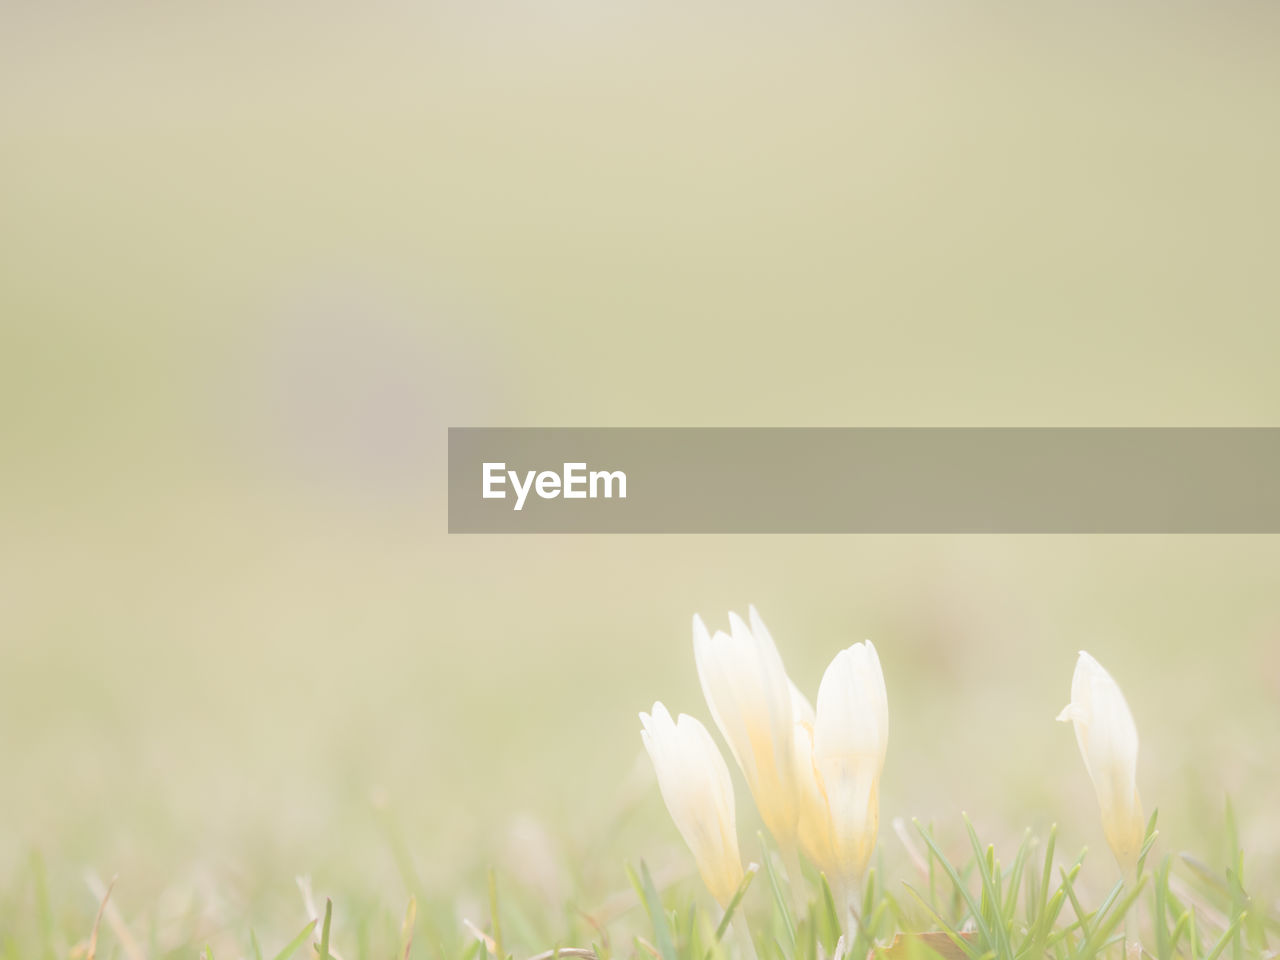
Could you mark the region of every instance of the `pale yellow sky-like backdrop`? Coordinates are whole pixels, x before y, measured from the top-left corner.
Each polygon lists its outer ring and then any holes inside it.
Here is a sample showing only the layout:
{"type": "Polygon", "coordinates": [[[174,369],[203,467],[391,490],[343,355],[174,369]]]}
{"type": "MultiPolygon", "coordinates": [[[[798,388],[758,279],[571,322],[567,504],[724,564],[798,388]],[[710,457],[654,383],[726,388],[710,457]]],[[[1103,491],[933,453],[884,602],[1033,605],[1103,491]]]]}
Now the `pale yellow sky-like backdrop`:
{"type": "Polygon", "coordinates": [[[962,808],[997,836],[1059,820],[1064,845],[1103,844],[1071,731],[1056,724],[1078,647],[1096,654],[1127,691],[1143,740],[1140,786],[1176,844],[1194,848],[1231,789],[1253,847],[1280,865],[1280,829],[1267,814],[1280,781],[1280,544],[1268,537],[447,538],[443,528],[447,425],[1275,425],[1280,407],[1280,179],[1280,9],[1265,3],[1044,7],[626,3],[608,4],[8,4],[0,15],[0,793],[0,870],[41,847],[58,883],[87,866],[136,878],[123,903],[189,875],[236,886],[256,861],[354,886],[396,886],[367,798],[385,797],[434,883],[477,865],[525,813],[582,847],[632,795],[653,827],[613,835],[600,886],[620,885],[622,857],[660,857],[675,844],[651,783],[624,787],[640,753],[637,713],[657,699],[708,720],[694,677],[688,620],[757,604],[798,680],[811,692],[838,647],[870,636],[882,653],[893,717],[882,812],[954,821],[962,808]]]}

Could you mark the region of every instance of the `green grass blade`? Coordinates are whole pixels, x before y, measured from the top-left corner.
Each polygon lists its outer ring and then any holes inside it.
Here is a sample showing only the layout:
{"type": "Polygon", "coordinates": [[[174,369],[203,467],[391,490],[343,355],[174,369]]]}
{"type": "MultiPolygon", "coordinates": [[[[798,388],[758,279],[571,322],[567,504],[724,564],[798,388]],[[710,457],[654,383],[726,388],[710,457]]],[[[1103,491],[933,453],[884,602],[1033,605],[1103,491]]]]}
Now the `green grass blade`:
{"type": "Polygon", "coordinates": [[[1000,885],[995,879],[994,848],[990,846],[984,851],[975,830],[967,816],[961,815],[971,842],[980,876],[983,893],[983,900],[989,904],[993,920],[992,926],[997,934],[993,943],[988,937],[988,945],[996,950],[997,957],[1003,960],[1012,960],[1012,952],[1007,931],[999,920],[1000,914],[1000,885]]]}
{"type": "Polygon", "coordinates": [[[752,863],[748,868],[742,880],[726,908],[723,916],[714,933],[713,943],[718,944],[723,938],[728,929],[733,916],[755,877],[758,872],[758,865],[752,863]]]}
{"type": "Polygon", "coordinates": [[[1188,853],[1183,852],[1180,856],[1180,860],[1196,875],[1197,879],[1217,895],[1224,902],[1230,898],[1230,891],[1229,886],[1223,878],[1218,876],[1207,864],[1188,853]]]}
{"type": "MultiPolygon", "coordinates": [[[[1093,913],[1094,917],[1100,919],[1105,917],[1119,896],[1123,889],[1125,881],[1121,880],[1116,883],[1111,889],[1101,904],[1093,913]]],[[[1141,884],[1136,886],[1140,888],[1141,884]]]]}
{"type": "Polygon", "coordinates": [[[1063,888],[1071,902],[1077,918],[1078,923],[1084,936],[1086,942],[1092,937],[1092,930],[1089,924],[1092,914],[1087,913],[1081,905],[1074,891],[1072,879],[1078,871],[1078,866],[1069,874],[1065,871],[1061,871],[1063,888]]]}
{"type": "Polygon", "coordinates": [[[409,960],[413,941],[417,910],[415,897],[411,895],[409,899],[404,918],[401,926],[399,960],[409,960]]]}
{"type": "Polygon", "coordinates": [[[983,920],[979,908],[955,868],[943,854],[931,835],[923,830],[918,821],[913,820],[914,825],[952,882],[954,891],[965,903],[984,943],[988,945],[992,943],[992,937],[983,920]]]}
{"type": "Polygon", "coordinates": [[[1056,840],[1057,825],[1053,824],[1050,828],[1043,857],[1043,865],[1041,881],[1034,897],[1029,903],[1034,903],[1034,908],[1028,910],[1028,917],[1033,920],[1035,929],[1039,931],[1042,925],[1041,921],[1048,904],[1056,840]]]}
{"type": "Polygon", "coordinates": [[[320,960],[331,960],[331,955],[329,951],[330,937],[330,932],[332,913],[332,900],[326,897],[326,904],[318,955],[320,960]]]}
{"type": "Polygon", "coordinates": [[[1243,920],[1245,915],[1242,915],[1234,919],[1223,933],[1219,939],[1205,956],[1203,960],[1216,960],[1222,953],[1228,944],[1232,942],[1236,935],[1243,920]]]}
{"type": "Polygon", "coordinates": [[[1184,910],[1175,924],[1169,940],[1169,951],[1168,956],[1173,957],[1177,949],[1178,943],[1182,937],[1188,933],[1191,916],[1191,910],[1184,910]]]}
{"type": "Polygon", "coordinates": [[[1158,831],[1156,827],[1159,813],[1158,808],[1153,811],[1147,824],[1144,836],[1144,841],[1137,860],[1136,875],[1140,877],[1143,873],[1146,859],[1158,836],[1158,831]]]}
{"type": "Polygon", "coordinates": [[[910,884],[904,882],[903,885],[931,917],[943,933],[971,960],[979,960],[980,956],[979,948],[968,941],[961,933],[948,923],[928,900],[910,884]]]}
{"type": "Polygon", "coordinates": [[[1227,846],[1225,859],[1228,864],[1233,863],[1240,848],[1238,824],[1231,798],[1229,794],[1225,798],[1225,812],[1226,842],[1227,846]]]}
{"type": "Polygon", "coordinates": [[[1016,915],[1017,908],[1022,886],[1022,879],[1032,842],[1031,833],[1026,830],[1015,857],[1014,862],[1008,877],[1007,891],[1003,900],[1003,920],[1007,930],[1012,928],[1016,915]]]}
{"type": "Polygon", "coordinates": [[[36,904],[36,916],[40,939],[41,957],[45,960],[53,960],[56,954],[54,946],[54,921],[49,899],[46,870],[43,858],[38,851],[33,851],[30,858],[30,866],[36,904]]]}
{"type": "Polygon", "coordinates": [[[1125,898],[1115,902],[1124,883],[1117,884],[1102,906],[1094,913],[1099,921],[1092,936],[1085,942],[1084,953],[1087,956],[1101,951],[1106,940],[1133,907],[1135,902],[1145,887],[1146,877],[1142,876],[1125,898]]]}
{"type": "Polygon", "coordinates": [[[1154,883],[1153,924],[1156,938],[1156,960],[1170,960],[1171,953],[1167,914],[1170,857],[1166,855],[1157,868],[1154,883]]]}
{"type": "Polygon", "coordinates": [[[770,883],[776,905],[782,917],[786,934],[789,949],[783,955],[789,957],[794,949],[796,941],[796,926],[789,907],[783,894],[777,877],[772,865],[770,851],[762,833],[759,834],[763,855],[763,864],[770,883]]]}
{"type": "Polygon", "coordinates": [[[492,932],[495,948],[496,960],[505,960],[506,956],[503,939],[498,903],[498,897],[495,871],[490,867],[487,876],[489,901],[491,917],[492,932]]]}
{"type": "Polygon", "coordinates": [[[317,920],[312,920],[302,929],[300,933],[275,956],[274,960],[289,960],[294,954],[310,936],[317,924],[317,920]]]}
{"type": "Polygon", "coordinates": [[[841,934],[840,909],[836,905],[833,893],[825,874],[820,874],[823,900],[823,906],[829,926],[828,930],[829,938],[823,945],[828,951],[833,950],[841,934]]]}
{"type": "Polygon", "coordinates": [[[662,960],[679,960],[666,916],[659,896],[646,863],[641,860],[639,877],[628,864],[627,873],[649,917],[654,930],[656,947],[662,960]]]}

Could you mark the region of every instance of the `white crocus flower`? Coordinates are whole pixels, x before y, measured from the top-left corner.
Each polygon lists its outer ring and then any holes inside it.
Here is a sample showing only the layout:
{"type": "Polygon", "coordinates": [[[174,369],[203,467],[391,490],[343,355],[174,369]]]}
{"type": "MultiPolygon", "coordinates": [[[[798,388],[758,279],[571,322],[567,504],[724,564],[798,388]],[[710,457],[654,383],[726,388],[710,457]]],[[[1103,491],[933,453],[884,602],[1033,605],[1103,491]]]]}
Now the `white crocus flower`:
{"type": "Polygon", "coordinates": [[[742,772],[765,824],[784,851],[796,847],[797,797],[793,743],[795,735],[792,688],[776,646],[756,609],[749,608],[750,627],[737,614],[730,613],[730,633],[709,634],[701,618],[695,615],[693,622],[695,659],[702,690],[713,718],[742,772]]]}
{"type": "Polygon", "coordinates": [[[833,868],[833,848],[831,816],[823,783],[814,763],[814,734],[815,712],[807,698],[793,684],[792,695],[794,718],[793,755],[797,788],[797,839],[799,847],[816,867],[831,876],[833,868]]]}
{"type": "Polygon", "coordinates": [[[744,877],[737,840],[734,796],[728,768],[709,732],[698,719],[682,714],[674,723],[663,703],[656,702],[651,714],[641,713],[642,739],[654,766],[662,796],[673,820],[693,855],[706,886],[722,907],[728,904],[744,877]]]}
{"type": "Polygon", "coordinates": [[[810,855],[827,871],[830,881],[843,892],[845,901],[850,903],[868,865],[878,837],[879,785],[887,749],[888,727],[887,694],[882,670],[874,645],[869,640],[840,651],[829,666],[820,684],[813,729],[813,788],[807,808],[813,815],[805,832],[813,843],[826,845],[810,855]],[[819,818],[820,798],[825,801],[828,820],[819,818]]]}
{"type": "Polygon", "coordinates": [[[1056,719],[1073,723],[1080,751],[1098,798],[1105,836],[1118,862],[1126,872],[1133,870],[1144,841],[1145,829],[1141,803],[1136,783],[1136,771],[1139,741],[1135,723],[1121,690],[1107,671],[1088,652],[1081,651],[1073,675],[1070,702],[1056,719]]]}
{"type": "Polygon", "coordinates": [[[813,752],[814,738],[813,723],[796,722],[794,746],[796,761],[799,816],[797,826],[797,838],[799,847],[814,865],[830,876],[832,874],[834,846],[830,811],[822,779],[815,765],[813,752]]]}

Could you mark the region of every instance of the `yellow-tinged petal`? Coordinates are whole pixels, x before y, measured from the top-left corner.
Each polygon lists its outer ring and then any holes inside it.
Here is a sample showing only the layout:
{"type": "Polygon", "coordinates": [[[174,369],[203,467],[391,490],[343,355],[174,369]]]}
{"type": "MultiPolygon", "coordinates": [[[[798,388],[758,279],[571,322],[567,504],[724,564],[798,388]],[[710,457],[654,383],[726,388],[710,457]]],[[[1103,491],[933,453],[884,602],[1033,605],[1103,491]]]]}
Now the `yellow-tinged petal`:
{"type": "Polygon", "coordinates": [[[1145,837],[1145,824],[1136,778],[1139,741],[1136,726],[1121,690],[1109,673],[1088,652],[1080,651],[1072,680],[1071,701],[1056,718],[1073,724],[1079,748],[1098,799],[1105,836],[1118,862],[1126,870],[1133,870],[1145,837]]]}
{"type": "Polygon", "coordinates": [[[831,877],[838,867],[834,859],[835,847],[832,832],[832,824],[828,799],[821,775],[813,760],[813,722],[798,721],[795,725],[794,751],[798,792],[798,808],[797,839],[801,850],[817,868],[831,877]]]}
{"type": "Polygon", "coordinates": [[[881,666],[873,644],[869,640],[839,652],[824,674],[818,694],[813,746],[816,776],[827,797],[831,828],[831,873],[845,883],[864,874],[878,834],[878,801],[879,783],[887,749],[888,727],[887,695],[881,666]]]}
{"type": "Polygon", "coordinates": [[[790,847],[795,841],[797,814],[797,791],[793,758],[794,718],[792,686],[773,640],[754,606],[749,611],[750,626],[734,613],[729,615],[730,631],[710,634],[699,616],[693,620],[695,662],[702,690],[713,718],[744,775],[763,820],[779,844],[790,847]]]}
{"type": "Polygon", "coordinates": [[[705,884],[721,906],[726,906],[744,878],[736,832],[736,814],[732,784],[727,766],[706,727],[695,718],[682,714],[674,722],[664,704],[656,702],[651,714],[641,713],[642,739],[652,761],[664,801],[673,820],[693,855],[705,884]]]}

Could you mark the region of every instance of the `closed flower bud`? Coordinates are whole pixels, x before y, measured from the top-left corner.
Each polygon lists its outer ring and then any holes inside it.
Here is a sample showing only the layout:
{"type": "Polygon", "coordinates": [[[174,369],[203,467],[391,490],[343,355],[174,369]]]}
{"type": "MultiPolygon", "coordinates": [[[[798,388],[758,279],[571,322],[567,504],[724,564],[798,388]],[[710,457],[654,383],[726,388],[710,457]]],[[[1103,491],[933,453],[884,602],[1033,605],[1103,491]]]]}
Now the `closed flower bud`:
{"type": "Polygon", "coordinates": [[[793,849],[796,840],[797,792],[793,753],[794,725],[791,684],[772,638],[753,606],[749,611],[750,627],[737,614],[730,614],[730,632],[710,635],[699,616],[693,620],[695,661],[703,693],[714,720],[741,769],[764,822],[780,846],[793,849]]]}
{"type": "Polygon", "coordinates": [[[863,876],[875,846],[878,832],[879,785],[887,748],[888,728],[887,694],[882,670],[874,645],[868,640],[839,652],[826,671],[819,687],[813,731],[813,755],[814,783],[826,801],[830,825],[814,825],[807,832],[821,843],[823,828],[829,829],[827,857],[819,855],[814,858],[830,872],[833,881],[847,886],[863,876]]]}
{"type": "Polygon", "coordinates": [[[821,777],[815,766],[813,753],[815,712],[807,698],[792,684],[792,697],[794,720],[793,756],[797,789],[797,839],[799,848],[818,869],[832,876],[834,847],[830,812],[821,777]]]}
{"type": "Polygon", "coordinates": [[[1120,689],[1108,672],[1088,653],[1081,650],[1073,676],[1070,703],[1056,719],[1073,723],[1079,748],[1098,799],[1105,836],[1119,864],[1126,871],[1134,870],[1145,836],[1143,812],[1136,782],[1138,735],[1132,715],[1120,689]]]}
{"type": "Polygon", "coordinates": [[[728,768],[709,732],[697,719],[683,714],[674,723],[663,703],[656,702],[651,714],[641,713],[642,739],[654,766],[663,799],[674,822],[693,855],[706,886],[722,907],[727,906],[744,877],[737,840],[734,796],[728,768]]]}

